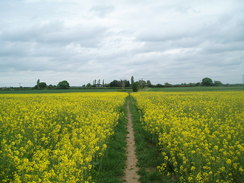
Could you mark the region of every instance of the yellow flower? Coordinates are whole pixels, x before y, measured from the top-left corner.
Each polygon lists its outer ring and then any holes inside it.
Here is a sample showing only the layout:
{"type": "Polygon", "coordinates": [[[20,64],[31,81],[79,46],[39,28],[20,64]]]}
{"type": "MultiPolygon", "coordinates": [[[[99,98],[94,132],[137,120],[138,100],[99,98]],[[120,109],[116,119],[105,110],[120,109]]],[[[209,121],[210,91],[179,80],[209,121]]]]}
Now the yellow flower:
{"type": "Polygon", "coordinates": [[[227,164],[231,164],[233,162],[229,159],[227,159],[226,162],[227,164]]]}
{"type": "Polygon", "coordinates": [[[193,179],[193,177],[189,176],[188,178],[189,179],[187,180],[191,182],[193,179]]]}
{"type": "Polygon", "coordinates": [[[193,171],[197,168],[194,166],[193,166],[191,167],[191,171],[193,171]]]}
{"type": "Polygon", "coordinates": [[[103,155],[103,151],[107,148],[107,140],[114,132],[114,128],[118,123],[119,118],[124,114],[119,110],[124,104],[127,93],[115,93],[77,93],[51,94],[3,95],[0,94],[0,109],[1,107],[0,121],[5,121],[1,127],[1,137],[8,137],[0,139],[1,149],[0,156],[6,159],[6,165],[11,164],[16,171],[13,174],[13,180],[8,177],[8,166],[1,166],[1,173],[5,182],[51,182],[52,179],[56,182],[68,182],[73,183],[91,180],[90,171],[93,167],[91,162],[98,154],[103,155]]]}
{"type": "Polygon", "coordinates": [[[244,92],[236,92],[232,91],[230,92],[171,92],[167,93],[163,92],[150,92],[132,93],[131,95],[135,98],[137,107],[142,111],[143,119],[142,124],[144,129],[149,133],[158,136],[158,142],[165,160],[169,157],[174,168],[174,172],[180,175],[182,182],[186,182],[191,175],[185,172],[194,172],[197,176],[196,178],[198,182],[210,182],[210,180],[214,182],[231,182],[233,179],[231,172],[235,171],[238,173],[244,171],[232,162],[240,163],[243,148],[242,141],[244,113],[242,109],[244,102],[244,92]],[[226,179],[219,176],[222,172],[227,175],[229,175],[226,179]],[[233,164],[233,166],[228,166],[233,164]]]}

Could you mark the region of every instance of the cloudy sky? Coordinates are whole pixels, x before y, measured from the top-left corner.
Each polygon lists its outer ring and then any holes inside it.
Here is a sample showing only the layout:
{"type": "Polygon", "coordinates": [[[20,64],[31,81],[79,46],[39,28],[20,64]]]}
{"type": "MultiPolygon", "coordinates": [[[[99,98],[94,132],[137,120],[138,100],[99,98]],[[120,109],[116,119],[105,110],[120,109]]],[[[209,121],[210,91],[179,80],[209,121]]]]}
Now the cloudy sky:
{"type": "Polygon", "coordinates": [[[66,80],[73,86],[77,86],[91,82],[95,79],[103,79],[108,83],[115,79],[129,79],[133,75],[136,80],[140,79],[149,80],[154,84],[168,82],[173,84],[187,82],[199,82],[204,76],[227,83],[241,83],[244,72],[244,0],[132,0],[51,0],[0,0],[0,87],[9,86],[19,86],[19,82],[23,86],[34,86],[38,78],[48,84],[56,84],[62,80],[66,80]]]}

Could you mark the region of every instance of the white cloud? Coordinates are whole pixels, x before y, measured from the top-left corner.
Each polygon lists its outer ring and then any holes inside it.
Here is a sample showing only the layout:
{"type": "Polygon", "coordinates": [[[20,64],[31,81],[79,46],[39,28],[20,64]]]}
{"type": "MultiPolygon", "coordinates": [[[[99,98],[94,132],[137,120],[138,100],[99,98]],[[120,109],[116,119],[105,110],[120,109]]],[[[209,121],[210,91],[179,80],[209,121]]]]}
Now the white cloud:
{"type": "Polygon", "coordinates": [[[0,82],[0,86],[18,86],[19,81],[29,86],[33,86],[38,78],[49,83],[65,79],[69,80],[72,85],[79,85],[90,82],[94,79],[104,79],[108,82],[114,79],[128,79],[133,75],[138,79],[149,79],[154,83],[165,83],[198,82],[204,77],[208,76],[226,83],[241,83],[244,67],[243,61],[244,55],[244,28],[243,11],[244,5],[241,0],[215,0],[201,1],[187,0],[183,3],[179,0],[152,1],[148,0],[134,1],[123,0],[115,1],[107,0],[103,1],[55,0],[8,0],[10,1],[0,1],[0,77],[5,82],[0,82]]]}

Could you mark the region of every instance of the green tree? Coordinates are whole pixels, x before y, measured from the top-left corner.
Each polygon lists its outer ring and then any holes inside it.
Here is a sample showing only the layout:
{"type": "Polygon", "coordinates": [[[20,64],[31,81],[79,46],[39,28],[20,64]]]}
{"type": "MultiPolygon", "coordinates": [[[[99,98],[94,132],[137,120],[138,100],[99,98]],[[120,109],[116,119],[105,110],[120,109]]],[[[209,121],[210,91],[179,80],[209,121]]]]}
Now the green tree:
{"type": "Polygon", "coordinates": [[[163,86],[167,87],[171,87],[173,85],[167,82],[163,84],[165,85],[163,86]]]}
{"type": "Polygon", "coordinates": [[[121,82],[122,89],[126,88],[125,87],[125,81],[123,80],[119,81],[121,82]]]}
{"type": "Polygon", "coordinates": [[[134,77],[132,75],[131,80],[131,85],[135,84],[134,83],[134,77]]]}
{"type": "Polygon", "coordinates": [[[88,88],[92,87],[93,86],[89,83],[85,86],[88,88]]]}
{"type": "Polygon", "coordinates": [[[139,83],[138,82],[134,82],[132,85],[132,88],[133,92],[137,92],[139,89],[139,83]]]}
{"type": "Polygon", "coordinates": [[[60,82],[59,82],[57,86],[57,88],[62,89],[66,89],[70,88],[69,83],[65,80],[60,82]]]}
{"type": "Polygon", "coordinates": [[[221,81],[214,81],[214,86],[222,86],[223,85],[221,81]]]}
{"type": "Polygon", "coordinates": [[[39,89],[40,89],[39,83],[40,85],[40,79],[37,80],[36,88],[39,89]]]}
{"type": "Polygon", "coordinates": [[[37,83],[34,87],[34,89],[42,89],[47,88],[47,84],[44,82],[40,82],[40,78],[39,80],[38,78],[37,83]]]}
{"type": "Polygon", "coordinates": [[[122,86],[120,81],[116,80],[112,80],[114,81],[110,82],[109,86],[112,87],[121,87],[122,86]]]}
{"type": "Polygon", "coordinates": [[[145,81],[142,79],[138,81],[139,86],[140,88],[144,88],[146,85],[147,84],[146,81],[145,81]]]}
{"type": "Polygon", "coordinates": [[[203,78],[202,81],[202,86],[213,86],[213,82],[211,78],[205,77],[207,78],[203,78]]]}
{"type": "Polygon", "coordinates": [[[49,89],[55,89],[56,87],[57,86],[51,84],[46,87],[49,89]]]}
{"type": "Polygon", "coordinates": [[[152,85],[150,80],[147,80],[146,85],[149,87],[153,86],[152,85]]]}
{"type": "Polygon", "coordinates": [[[44,82],[39,82],[39,88],[42,89],[46,88],[47,86],[48,85],[44,82]]]}

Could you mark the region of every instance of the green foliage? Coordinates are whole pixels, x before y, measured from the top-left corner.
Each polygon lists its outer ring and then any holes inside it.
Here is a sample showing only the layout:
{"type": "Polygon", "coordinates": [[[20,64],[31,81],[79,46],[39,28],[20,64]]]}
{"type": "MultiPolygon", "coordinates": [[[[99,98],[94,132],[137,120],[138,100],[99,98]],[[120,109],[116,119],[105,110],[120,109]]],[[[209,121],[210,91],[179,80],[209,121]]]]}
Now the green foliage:
{"type": "Polygon", "coordinates": [[[109,87],[129,87],[130,86],[130,82],[127,80],[123,80],[117,81],[119,80],[113,80],[110,84],[109,82],[109,87]]]}
{"type": "Polygon", "coordinates": [[[150,80],[147,80],[146,85],[147,83],[147,87],[151,87],[152,85],[150,80]]]}
{"type": "Polygon", "coordinates": [[[57,88],[62,89],[66,89],[70,88],[69,83],[65,80],[60,82],[59,82],[57,86],[57,88]]]}
{"type": "Polygon", "coordinates": [[[167,82],[163,85],[166,87],[172,87],[172,84],[171,84],[167,82]]]}
{"type": "Polygon", "coordinates": [[[48,87],[46,88],[51,89],[55,89],[57,87],[54,85],[50,85],[52,84],[48,85],[48,87]]]}
{"type": "Polygon", "coordinates": [[[39,88],[40,79],[37,80],[37,85],[36,86],[38,90],[39,88]]]}
{"type": "Polygon", "coordinates": [[[213,86],[213,82],[211,78],[205,77],[207,78],[203,78],[202,81],[202,86],[213,86]]]}
{"type": "Polygon", "coordinates": [[[48,85],[44,82],[40,82],[39,84],[39,88],[42,89],[46,88],[47,86],[48,85]]]}
{"type": "Polygon", "coordinates": [[[139,83],[138,82],[134,82],[132,85],[132,88],[133,92],[137,92],[139,89],[139,83]]]}
{"type": "Polygon", "coordinates": [[[223,85],[221,81],[214,81],[214,86],[222,86],[223,85]]]}
{"type": "Polygon", "coordinates": [[[37,83],[34,88],[35,89],[43,89],[47,88],[47,84],[44,82],[40,82],[40,78],[39,80],[38,78],[37,83]]]}
{"type": "Polygon", "coordinates": [[[154,91],[159,92],[157,91],[170,92],[183,92],[190,91],[188,92],[193,91],[197,92],[200,91],[244,91],[244,87],[242,86],[221,86],[217,87],[213,86],[209,87],[205,87],[201,86],[202,87],[197,86],[199,87],[177,87],[161,88],[149,88],[148,92],[149,91],[154,91]]]}
{"type": "Polygon", "coordinates": [[[131,80],[131,85],[135,84],[134,83],[134,77],[132,75],[131,80]]]}
{"type": "Polygon", "coordinates": [[[116,80],[114,80],[108,85],[111,87],[121,87],[122,86],[120,81],[116,80]]]}
{"type": "Polygon", "coordinates": [[[142,79],[138,81],[139,85],[140,88],[144,88],[147,84],[146,81],[145,81],[142,79]]]}

